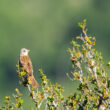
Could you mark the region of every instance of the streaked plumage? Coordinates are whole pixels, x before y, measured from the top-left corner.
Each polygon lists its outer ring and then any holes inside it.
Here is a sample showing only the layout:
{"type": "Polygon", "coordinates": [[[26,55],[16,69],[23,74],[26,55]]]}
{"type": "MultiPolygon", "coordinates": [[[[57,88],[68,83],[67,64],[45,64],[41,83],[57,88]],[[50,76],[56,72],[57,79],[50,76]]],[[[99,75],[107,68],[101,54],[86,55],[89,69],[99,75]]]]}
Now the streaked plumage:
{"type": "Polygon", "coordinates": [[[27,78],[28,82],[31,82],[32,86],[33,88],[34,86],[34,88],[39,86],[37,82],[34,77],[33,72],[32,62],[31,61],[28,55],[29,51],[28,49],[22,48],[20,52],[19,64],[22,68],[23,67],[27,74],[27,78]]]}

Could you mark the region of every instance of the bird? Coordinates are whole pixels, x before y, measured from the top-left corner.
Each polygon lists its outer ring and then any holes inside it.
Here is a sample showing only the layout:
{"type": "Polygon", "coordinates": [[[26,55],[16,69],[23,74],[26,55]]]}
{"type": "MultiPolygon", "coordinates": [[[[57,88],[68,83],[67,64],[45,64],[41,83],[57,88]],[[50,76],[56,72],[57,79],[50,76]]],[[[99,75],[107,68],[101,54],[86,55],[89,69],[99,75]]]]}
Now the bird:
{"type": "Polygon", "coordinates": [[[28,55],[28,53],[31,51],[25,48],[22,48],[20,51],[19,64],[20,67],[25,69],[23,70],[25,71],[27,75],[27,80],[29,85],[30,83],[34,89],[35,88],[37,87],[38,89],[39,85],[35,79],[34,75],[33,74],[33,68],[31,60],[28,55]]]}

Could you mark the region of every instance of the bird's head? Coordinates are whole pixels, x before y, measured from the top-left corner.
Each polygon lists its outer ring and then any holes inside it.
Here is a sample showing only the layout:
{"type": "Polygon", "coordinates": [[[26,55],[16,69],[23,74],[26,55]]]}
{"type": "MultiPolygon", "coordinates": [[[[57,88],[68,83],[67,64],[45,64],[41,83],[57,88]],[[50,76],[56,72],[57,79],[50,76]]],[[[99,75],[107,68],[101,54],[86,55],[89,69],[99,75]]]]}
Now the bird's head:
{"type": "Polygon", "coordinates": [[[28,56],[28,54],[30,50],[26,49],[27,48],[22,48],[20,51],[20,56],[28,56]]]}

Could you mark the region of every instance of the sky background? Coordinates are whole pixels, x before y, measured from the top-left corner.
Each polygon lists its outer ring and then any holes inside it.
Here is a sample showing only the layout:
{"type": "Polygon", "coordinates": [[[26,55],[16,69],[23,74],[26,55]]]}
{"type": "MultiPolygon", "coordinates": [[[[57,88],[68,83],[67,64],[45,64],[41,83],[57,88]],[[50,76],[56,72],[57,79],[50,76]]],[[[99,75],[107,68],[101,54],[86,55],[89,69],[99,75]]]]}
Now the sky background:
{"type": "Polygon", "coordinates": [[[17,75],[16,69],[16,65],[18,61],[20,49],[24,47],[31,50],[29,54],[33,64],[35,77],[40,84],[40,74],[38,73],[38,69],[42,68],[47,76],[47,77],[51,79],[53,83],[58,82],[63,86],[65,90],[64,92],[65,96],[74,92],[76,88],[77,82],[72,82],[66,77],[66,73],[70,73],[72,69],[71,68],[71,63],[69,60],[69,55],[67,51],[68,47],[70,47],[70,42],[76,35],[80,35],[81,32],[79,27],[77,25],[79,21],[80,23],[83,19],[87,19],[87,23],[88,33],[89,34],[96,37],[96,50],[101,51],[104,57],[105,65],[110,59],[110,20],[110,0],[53,0],[17,0],[19,1],[13,0],[1,0],[0,3],[0,101],[7,95],[12,95],[15,88],[19,88],[21,92],[26,93],[24,97],[27,101],[28,94],[27,89],[19,85],[19,79],[17,75]]]}

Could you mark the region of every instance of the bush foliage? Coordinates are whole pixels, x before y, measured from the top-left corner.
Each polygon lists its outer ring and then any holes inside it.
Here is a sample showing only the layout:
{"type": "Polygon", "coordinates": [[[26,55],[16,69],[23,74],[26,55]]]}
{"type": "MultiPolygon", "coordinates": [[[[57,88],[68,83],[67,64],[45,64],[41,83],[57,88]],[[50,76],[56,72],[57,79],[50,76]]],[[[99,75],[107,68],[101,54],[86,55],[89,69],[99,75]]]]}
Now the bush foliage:
{"type": "MultiPolygon", "coordinates": [[[[51,82],[46,76],[43,71],[44,70],[39,69],[40,76],[41,82],[40,87],[41,85],[41,90],[36,89],[31,87],[31,86],[27,80],[26,75],[26,73],[23,68],[20,68],[17,64],[17,69],[18,75],[20,78],[20,84],[26,86],[32,100],[35,105],[37,110],[40,110],[43,105],[45,110],[109,110],[110,108],[110,78],[107,73],[105,68],[103,58],[100,52],[96,51],[94,47],[96,41],[95,37],[92,37],[87,34],[86,24],[86,20],[82,21],[84,22],[78,23],[79,27],[83,30],[80,36],[76,36],[76,39],[71,41],[72,48],[69,48],[68,51],[70,54],[70,61],[71,59],[73,70],[72,68],[71,74],[67,74],[67,76],[71,81],[75,81],[75,80],[79,81],[79,85],[77,88],[78,92],[77,93],[73,93],[73,95],[68,95],[68,97],[64,97],[63,94],[64,88],[63,90],[62,86],[57,83],[56,84],[52,84],[51,82]],[[75,40],[79,40],[77,43],[75,40]]],[[[16,94],[12,94],[15,100],[13,103],[10,97],[11,96],[5,96],[4,101],[4,106],[0,106],[0,110],[4,109],[7,110],[23,110],[23,106],[22,108],[23,102],[22,95],[17,88],[16,90],[15,88],[16,94]]],[[[109,61],[107,65],[109,69],[110,67],[110,63],[109,61]]],[[[33,108],[30,109],[33,110],[33,108]]]]}

